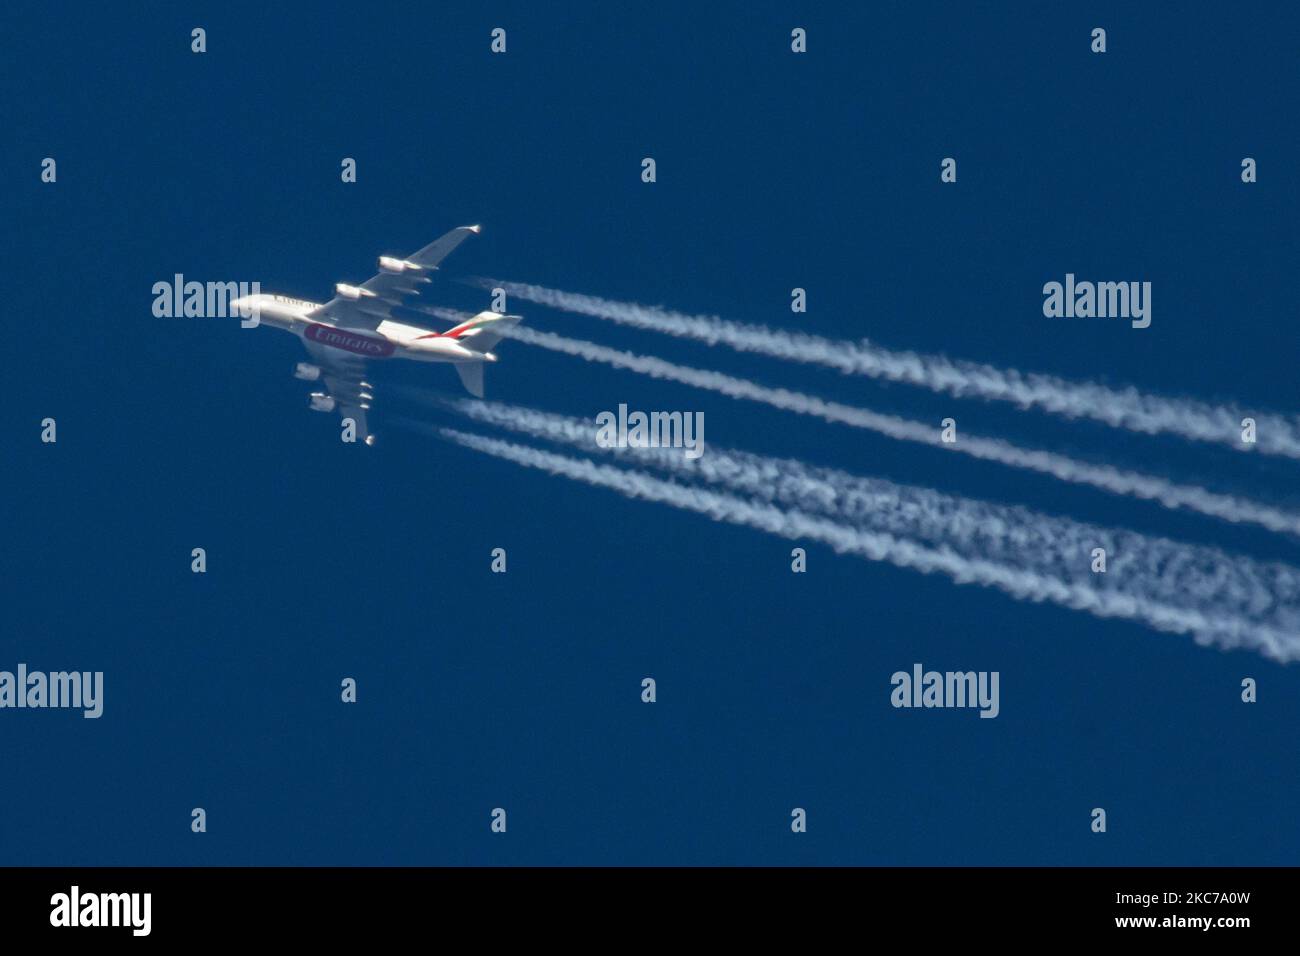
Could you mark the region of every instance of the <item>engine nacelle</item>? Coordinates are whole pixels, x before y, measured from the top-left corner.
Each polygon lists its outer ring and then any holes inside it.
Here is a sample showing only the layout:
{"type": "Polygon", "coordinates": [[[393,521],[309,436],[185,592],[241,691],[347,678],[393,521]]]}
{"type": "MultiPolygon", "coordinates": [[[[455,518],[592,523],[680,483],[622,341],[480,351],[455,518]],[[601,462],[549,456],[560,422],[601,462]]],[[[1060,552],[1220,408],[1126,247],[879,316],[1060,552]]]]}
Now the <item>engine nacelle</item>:
{"type": "Polygon", "coordinates": [[[310,394],[310,410],[322,412],[333,412],[336,406],[336,403],[334,398],[324,393],[318,392],[310,394]]]}
{"type": "Polygon", "coordinates": [[[294,374],[295,378],[306,381],[315,381],[320,378],[322,370],[317,366],[308,363],[300,362],[296,366],[294,374]]]}
{"type": "Polygon", "coordinates": [[[401,274],[405,272],[416,272],[423,271],[424,267],[409,261],[386,256],[379,256],[378,261],[379,269],[383,272],[391,274],[401,274]]]}
{"type": "Polygon", "coordinates": [[[376,293],[357,287],[339,282],[336,286],[336,292],[338,295],[351,300],[358,300],[363,297],[374,297],[376,293]]]}

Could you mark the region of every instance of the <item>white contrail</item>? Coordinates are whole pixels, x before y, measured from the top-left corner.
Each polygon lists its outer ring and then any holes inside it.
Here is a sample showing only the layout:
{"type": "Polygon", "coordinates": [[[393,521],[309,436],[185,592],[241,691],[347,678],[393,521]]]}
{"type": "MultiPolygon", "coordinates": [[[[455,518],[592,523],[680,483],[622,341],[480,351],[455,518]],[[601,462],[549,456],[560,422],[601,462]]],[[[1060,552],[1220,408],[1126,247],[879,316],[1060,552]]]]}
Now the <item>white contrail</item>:
{"type": "Polygon", "coordinates": [[[999,589],[1021,600],[1048,601],[1101,616],[1140,621],[1159,630],[1192,634],[1202,643],[1215,643],[1226,648],[1247,646],[1281,662],[1300,657],[1300,639],[1294,630],[1278,630],[1269,624],[1248,620],[1234,613],[1189,606],[1172,605],[1064,581],[1032,570],[1010,568],[985,559],[964,557],[947,547],[931,547],[884,533],[855,528],[798,511],[661,479],[643,472],[631,471],[451,429],[440,429],[441,435],[466,447],[523,465],[619,492],[627,496],[662,503],[798,541],[819,541],[839,553],[849,553],[929,573],[944,573],[959,583],[975,583],[999,589]]]}
{"type": "Polygon", "coordinates": [[[407,307],[411,310],[432,316],[454,324],[458,324],[474,317],[474,313],[438,306],[430,306],[428,307],[407,307]]]}
{"type": "Polygon", "coordinates": [[[1300,515],[1194,486],[1180,485],[1162,478],[1084,462],[1056,453],[1021,448],[1006,441],[964,434],[954,443],[941,443],[937,427],[823,399],[782,388],[773,388],[714,371],[681,366],[656,357],[639,355],[516,325],[506,333],[509,337],[561,353],[751,401],[868,430],[899,440],[925,444],[973,457],[1046,474],[1068,482],[1089,485],[1114,493],[1153,501],[1171,509],[1186,509],[1232,522],[1255,524],[1273,531],[1300,534],[1300,515]]]}
{"type": "Polygon", "coordinates": [[[699,459],[687,459],[679,448],[602,448],[595,443],[595,422],[502,403],[452,400],[443,403],[472,419],[583,450],[631,456],[637,461],[685,478],[704,481],[765,501],[842,519],[858,527],[914,540],[933,547],[950,547],[966,557],[988,559],[1002,565],[1044,573],[1069,583],[1128,594],[1138,600],[1156,600],[1178,606],[1195,604],[1229,608],[1256,621],[1272,618],[1300,635],[1300,570],[1277,563],[1264,564],[1214,548],[1097,526],[1016,507],[985,502],[805,464],[798,461],[712,447],[699,459]],[[1093,549],[1105,549],[1108,569],[1103,576],[1092,572],[1093,549]]]}
{"type": "Polygon", "coordinates": [[[1300,421],[1285,416],[1256,414],[1185,398],[1173,398],[1143,393],[1134,388],[1113,388],[1090,382],[1073,382],[1057,377],[907,351],[892,351],[863,340],[855,342],[737,322],[710,315],[695,315],[504,280],[476,279],[474,284],[504,290],[508,295],[548,307],[711,344],[721,343],[739,351],[828,367],[846,373],[923,387],[943,394],[1006,402],[1067,417],[1087,419],[1145,434],[1171,434],[1192,440],[1225,444],[1300,459],[1300,421]],[[1255,417],[1258,437],[1254,446],[1241,443],[1242,419],[1255,417]]]}

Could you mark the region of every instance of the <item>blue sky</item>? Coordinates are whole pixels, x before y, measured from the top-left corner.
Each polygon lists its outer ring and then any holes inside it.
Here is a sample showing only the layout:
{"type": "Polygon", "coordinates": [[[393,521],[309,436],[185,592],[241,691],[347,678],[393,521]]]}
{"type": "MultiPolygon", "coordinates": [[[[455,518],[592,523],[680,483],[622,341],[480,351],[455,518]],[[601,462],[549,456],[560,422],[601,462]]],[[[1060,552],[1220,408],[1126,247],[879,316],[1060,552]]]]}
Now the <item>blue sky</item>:
{"type": "MultiPolygon", "coordinates": [[[[894,4],[868,9],[765,3],[623,9],[609,5],[289,10],[248,4],[8,11],[4,83],[8,353],[5,604],[0,666],[105,671],[105,716],[1,711],[0,862],[82,864],[1294,864],[1300,679],[1294,666],[853,558],[810,544],[808,574],[789,573],[790,542],[530,472],[390,426],[397,416],[443,420],[391,386],[460,392],[451,369],[391,364],[375,372],[374,449],[340,444],[334,417],[309,414],[291,337],[216,319],[155,319],[151,284],[172,277],[261,281],[263,289],[315,300],[372,274],[376,255],[410,253],[454,225],[481,221],[485,231],[448,259],[437,301],[462,309],[487,305],[455,276],[486,274],[1024,369],[1269,410],[1295,411],[1296,105],[1294,11],[1225,18],[1220,11],[894,4]],[[891,709],[889,675],[917,661],[936,668],[1000,671],[1001,716],[891,709]],[[1153,282],[1153,325],[1044,319],[1041,286],[1064,275],[1153,282]],[[509,833],[489,834],[488,812],[508,808],[509,833]],[[789,53],[791,27],[808,29],[809,53],[789,53]],[[942,157],[958,158],[958,183],[938,183],[942,157]],[[492,27],[508,30],[508,54],[488,53],[492,27]],[[342,677],[358,679],[358,704],[338,702],[342,677]],[[57,445],[37,441],[44,416],[58,419],[57,445]],[[1088,52],[1093,26],[1109,30],[1105,56],[1088,52]],[[808,289],[808,314],[789,313],[793,286],[808,289]],[[509,573],[488,572],[492,548],[508,549],[509,573]],[[1259,182],[1240,183],[1241,157],[1258,159],[1259,182]],[[808,833],[790,833],[790,808],[808,809],[808,833]],[[190,808],[207,809],[208,833],[190,833],[190,808]],[[208,573],[190,574],[191,548],[207,549],[208,573]],[[38,181],[44,156],[58,159],[58,183],[38,181]],[[642,677],[658,680],[658,703],[640,703],[642,677]],[[1258,704],[1238,699],[1245,676],[1259,680],[1258,704]],[[358,159],[358,182],[340,183],[342,157],[358,159]],[[208,53],[190,53],[192,27],[207,29],[208,53]],[[1109,813],[1107,834],[1088,831],[1095,806],[1109,813]],[[642,157],[656,158],[658,182],[640,182],[642,157]]],[[[585,417],[618,406],[704,411],[708,441],[1295,563],[1295,542],[507,343],[488,375],[489,396],[585,417]]],[[[951,413],[973,430],[1294,506],[1294,463],[1133,435],[684,343],[523,305],[527,324],[933,422],[951,413]]]]}

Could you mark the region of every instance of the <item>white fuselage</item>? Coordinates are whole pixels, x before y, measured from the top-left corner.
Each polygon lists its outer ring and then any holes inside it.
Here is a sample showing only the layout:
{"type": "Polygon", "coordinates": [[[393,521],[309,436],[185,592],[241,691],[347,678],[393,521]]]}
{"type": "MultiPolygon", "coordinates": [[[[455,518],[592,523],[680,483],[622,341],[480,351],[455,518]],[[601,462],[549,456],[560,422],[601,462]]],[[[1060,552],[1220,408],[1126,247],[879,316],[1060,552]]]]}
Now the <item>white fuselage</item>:
{"type": "Polygon", "coordinates": [[[236,300],[232,305],[239,310],[252,310],[261,324],[288,331],[306,342],[369,359],[399,358],[429,362],[473,362],[494,361],[494,355],[469,349],[452,338],[432,330],[387,320],[382,321],[374,331],[338,327],[329,321],[309,317],[321,304],[274,294],[259,293],[236,300]]]}

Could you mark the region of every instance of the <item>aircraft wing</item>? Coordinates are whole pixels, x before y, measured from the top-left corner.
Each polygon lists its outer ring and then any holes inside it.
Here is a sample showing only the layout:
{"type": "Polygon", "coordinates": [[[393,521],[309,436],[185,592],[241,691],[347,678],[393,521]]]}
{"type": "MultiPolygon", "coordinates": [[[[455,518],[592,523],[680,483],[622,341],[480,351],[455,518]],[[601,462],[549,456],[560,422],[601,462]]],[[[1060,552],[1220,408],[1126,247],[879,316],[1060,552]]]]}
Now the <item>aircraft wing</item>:
{"type": "Polygon", "coordinates": [[[481,226],[457,227],[404,259],[386,259],[380,266],[390,263],[396,271],[382,270],[348,295],[340,293],[310,314],[310,318],[323,318],[338,326],[361,330],[374,330],[384,321],[391,318],[394,306],[411,306],[420,293],[421,287],[430,283],[429,273],[436,271],[441,261],[468,237],[481,231],[481,226]]]}
{"type": "Polygon", "coordinates": [[[304,338],[304,344],[314,363],[321,368],[321,379],[327,392],[335,401],[335,409],[343,419],[351,418],[354,422],[356,439],[368,445],[373,444],[373,437],[368,429],[367,414],[372,396],[372,390],[365,378],[366,370],[365,360],[358,356],[350,356],[304,338]]]}

